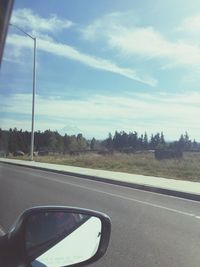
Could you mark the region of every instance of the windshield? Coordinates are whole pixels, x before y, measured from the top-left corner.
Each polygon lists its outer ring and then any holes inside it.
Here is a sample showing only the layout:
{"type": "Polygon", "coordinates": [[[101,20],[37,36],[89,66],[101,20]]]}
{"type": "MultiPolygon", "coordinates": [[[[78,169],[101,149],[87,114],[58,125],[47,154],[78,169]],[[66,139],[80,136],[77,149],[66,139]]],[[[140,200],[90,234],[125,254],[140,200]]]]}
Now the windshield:
{"type": "MultiPolygon", "coordinates": [[[[18,167],[1,164],[0,172],[3,186],[2,203],[7,203],[12,215],[3,212],[0,222],[6,229],[19,212],[30,206],[55,204],[75,206],[103,211],[110,215],[113,222],[113,230],[110,250],[103,261],[92,266],[164,266],[199,266],[199,218],[200,182],[200,89],[199,85],[200,47],[200,1],[176,0],[161,1],[145,0],[138,1],[124,0],[103,0],[99,1],[85,0],[51,0],[35,1],[15,0],[9,26],[0,73],[0,161],[24,166],[18,167]]],[[[5,204],[0,204],[0,209],[5,210],[5,204]]]]}

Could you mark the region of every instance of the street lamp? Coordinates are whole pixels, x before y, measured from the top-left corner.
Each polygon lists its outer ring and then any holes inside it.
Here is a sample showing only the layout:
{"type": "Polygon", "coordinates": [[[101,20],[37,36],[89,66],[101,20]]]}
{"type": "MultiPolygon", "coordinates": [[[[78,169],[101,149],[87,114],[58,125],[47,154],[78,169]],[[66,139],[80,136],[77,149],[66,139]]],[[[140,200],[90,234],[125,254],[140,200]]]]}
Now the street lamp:
{"type": "Polygon", "coordinates": [[[33,69],[33,78],[32,95],[32,115],[31,132],[31,141],[30,154],[30,158],[31,162],[33,160],[34,148],[34,126],[35,108],[35,95],[36,77],[36,37],[34,37],[29,34],[17,26],[13,24],[10,23],[8,24],[14,27],[23,33],[27,36],[31,38],[34,42],[34,52],[33,69]]]}

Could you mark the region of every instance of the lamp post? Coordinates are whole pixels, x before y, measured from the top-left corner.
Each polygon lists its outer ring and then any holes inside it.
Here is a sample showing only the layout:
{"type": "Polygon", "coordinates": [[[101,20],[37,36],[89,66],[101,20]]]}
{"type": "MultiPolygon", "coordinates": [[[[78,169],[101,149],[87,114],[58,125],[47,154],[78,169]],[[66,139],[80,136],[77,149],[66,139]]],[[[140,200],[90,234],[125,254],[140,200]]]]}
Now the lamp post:
{"type": "Polygon", "coordinates": [[[30,160],[33,161],[34,147],[34,126],[35,108],[35,96],[36,78],[36,37],[34,37],[29,34],[17,26],[13,24],[10,23],[8,24],[14,27],[23,33],[27,36],[31,38],[34,42],[34,51],[33,68],[33,74],[32,91],[32,115],[31,132],[31,138],[30,155],[30,160]]]}

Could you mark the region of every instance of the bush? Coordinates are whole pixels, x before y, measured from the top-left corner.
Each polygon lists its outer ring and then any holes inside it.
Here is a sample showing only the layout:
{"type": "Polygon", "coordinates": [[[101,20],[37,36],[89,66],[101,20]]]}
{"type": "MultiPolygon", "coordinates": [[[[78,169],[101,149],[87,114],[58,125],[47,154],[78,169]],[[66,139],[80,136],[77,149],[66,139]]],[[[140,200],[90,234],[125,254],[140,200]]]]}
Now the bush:
{"type": "Polygon", "coordinates": [[[23,151],[19,150],[16,151],[12,154],[15,156],[24,156],[25,154],[23,151]]]}
{"type": "Polygon", "coordinates": [[[167,159],[171,159],[175,158],[179,159],[183,157],[183,152],[181,150],[169,149],[156,149],[154,154],[156,159],[158,160],[167,159]]]}

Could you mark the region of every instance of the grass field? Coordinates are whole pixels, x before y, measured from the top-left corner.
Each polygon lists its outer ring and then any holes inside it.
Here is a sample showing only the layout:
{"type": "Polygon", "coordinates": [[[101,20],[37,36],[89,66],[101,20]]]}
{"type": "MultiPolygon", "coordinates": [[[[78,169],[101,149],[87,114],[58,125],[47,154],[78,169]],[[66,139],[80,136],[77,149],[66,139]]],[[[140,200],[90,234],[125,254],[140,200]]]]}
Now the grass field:
{"type": "MultiPolygon", "coordinates": [[[[158,176],[162,177],[178,179],[192,181],[196,181],[200,182],[200,153],[190,152],[185,152],[183,158],[179,160],[177,159],[164,160],[160,161],[154,159],[154,155],[150,153],[128,154],[116,153],[111,155],[87,154],[72,156],[68,155],[36,156],[34,161],[42,162],[76,166],[90,168],[107,170],[124,172],[137,174],[141,174],[149,176],[158,176]]],[[[27,159],[27,157],[17,157],[23,159],[27,159]]]]}

